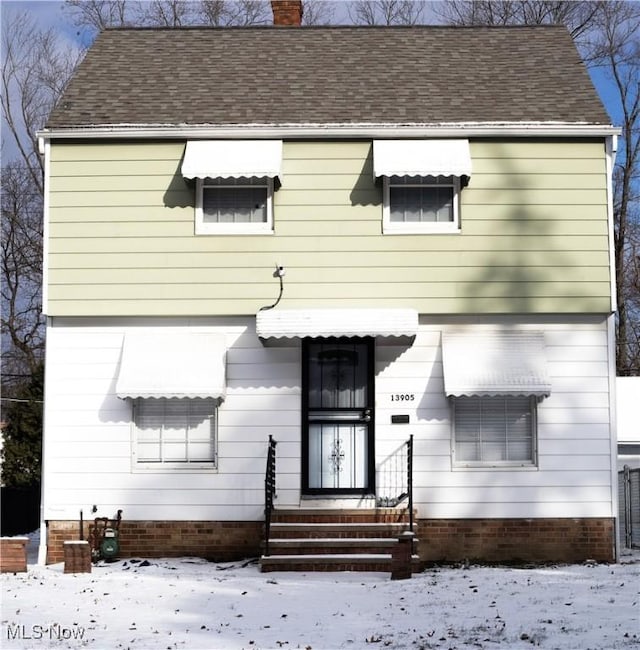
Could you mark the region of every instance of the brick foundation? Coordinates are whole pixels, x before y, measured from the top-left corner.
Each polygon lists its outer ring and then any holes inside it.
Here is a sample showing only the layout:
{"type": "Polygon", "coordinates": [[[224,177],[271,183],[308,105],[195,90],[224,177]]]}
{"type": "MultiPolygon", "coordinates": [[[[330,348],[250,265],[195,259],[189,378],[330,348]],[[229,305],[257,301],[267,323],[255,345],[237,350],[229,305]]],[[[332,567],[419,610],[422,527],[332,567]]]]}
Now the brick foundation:
{"type": "MultiPolygon", "coordinates": [[[[601,562],[615,562],[615,537],[614,520],[605,518],[561,519],[417,520],[415,531],[418,541],[417,550],[422,564],[469,561],[484,563],[511,563],[582,562],[589,559],[601,562]]],[[[167,557],[194,556],[216,561],[231,561],[260,555],[264,522],[123,521],[120,527],[120,557],[167,557]]],[[[49,521],[47,563],[63,562],[63,541],[79,539],[78,522],[66,521],[49,521]]],[[[85,522],[84,535],[87,539],[89,522],[85,522]]]]}
{"type": "Polygon", "coordinates": [[[0,539],[0,573],[19,572],[27,572],[27,559],[26,546],[28,542],[28,537],[4,537],[0,539]]]}
{"type": "MultiPolygon", "coordinates": [[[[190,556],[199,557],[215,561],[228,561],[258,556],[263,533],[263,522],[212,522],[190,521],[129,521],[123,520],[120,525],[119,536],[120,550],[119,557],[171,557],[190,556]]],[[[58,563],[64,560],[63,545],[65,541],[77,540],[79,536],[79,523],[71,521],[49,521],[47,525],[47,563],[58,563]]],[[[90,522],[84,521],[84,538],[88,537],[90,522]]]]}
{"type": "Polygon", "coordinates": [[[479,520],[419,520],[417,532],[420,559],[422,563],[468,561],[486,563],[535,563],[558,562],[575,563],[591,559],[601,562],[615,562],[615,537],[614,520],[605,518],[586,518],[582,519],[501,519],[479,520]]]}

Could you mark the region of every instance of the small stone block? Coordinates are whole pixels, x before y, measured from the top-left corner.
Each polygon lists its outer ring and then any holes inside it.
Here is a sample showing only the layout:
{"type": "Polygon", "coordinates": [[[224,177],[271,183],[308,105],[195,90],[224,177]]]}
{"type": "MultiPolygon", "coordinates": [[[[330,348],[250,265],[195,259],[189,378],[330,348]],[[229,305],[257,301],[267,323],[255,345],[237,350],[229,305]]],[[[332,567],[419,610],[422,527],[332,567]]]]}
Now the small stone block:
{"type": "Polygon", "coordinates": [[[64,573],[91,573],[91,554],[88,541],[64,541],[64,573]]]}
{"type": "Polygon", "coordinates": [[[27,571],[27,557],[26,548],[28,541],[28,537],[4,537],[0,539],[0,573],[14,573],[27,571]]]}

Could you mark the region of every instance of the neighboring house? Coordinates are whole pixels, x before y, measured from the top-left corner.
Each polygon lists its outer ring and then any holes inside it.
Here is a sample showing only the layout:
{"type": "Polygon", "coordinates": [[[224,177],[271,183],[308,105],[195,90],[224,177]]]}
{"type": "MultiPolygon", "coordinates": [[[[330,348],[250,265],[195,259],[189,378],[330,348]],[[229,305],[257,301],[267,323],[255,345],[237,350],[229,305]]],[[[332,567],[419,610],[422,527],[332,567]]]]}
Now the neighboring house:
{"type": "Polygon", "coordinates": [[[611,176],[616,134],[564,27],[453,28],[449,27],[275,27],[258,28],[114,29],[100,33],[40,135],[46,168],[44,309],[48,319],[44,451],[43,547],[50,562],[62,560],[62,540],[77,538],[79,511],[110,517],[122,508],[121,542],[124,555],[197,555],[219,559],[259,554],[265,507],[264,479],[269,435],[276,441],[276,509],[329,515],[394,505],[404,485],[405,442],[413,435],[413,496],[420,561],[565,561],[616,559],[616,439],[613,424],[615,371],[611,176]],[[386,469],[398,459],[400,469],[389,476],[386,469]]]}
{"type": "Polygon", "coordinates": [[[616,384],[617,419],[618,461],[617,466],[619,471],[623,470],[625,466],[635,469],[640,469],[640,377],[617,377],[616,384]]]}

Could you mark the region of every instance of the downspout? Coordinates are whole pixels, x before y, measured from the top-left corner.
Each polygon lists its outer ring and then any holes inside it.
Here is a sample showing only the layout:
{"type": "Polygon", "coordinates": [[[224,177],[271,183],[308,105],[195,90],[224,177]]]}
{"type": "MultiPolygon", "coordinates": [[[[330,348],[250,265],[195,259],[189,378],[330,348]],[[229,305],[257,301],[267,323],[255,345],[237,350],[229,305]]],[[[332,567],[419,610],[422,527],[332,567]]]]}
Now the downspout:
{"type": "MultiPolygon", "coordinates": [[[[43,252],[42,303],[42,310],[45,316],[48,312],[48,262],[49,240],[49,216],[50,202],[49,198],[50,184],[50,141],[39,137],[38,142],[40,155],[44,157],[44,185],[43,208],[43,252]]],[[[41,483],[40,506],[40,539],[37,564],[45,566],[47,559],[47,527],[45,517],[45,478],[46,450],[45,439],[47,404],[47,379],[48,373],[47,352],[48,348],[46,335],[51,325],[51,320],[48,316],[46,320],[45,346],[44,388],[41,445],[41,483]]]]}
{"type": "Polygon", "coordinates": [[[614,523],[614,558],[617,563],[620,559],[620,540],[618,520],[619,516],[617,459],[617,431],[616,342],[616,331],[617,289],[615,259],[614,234],[613,185],[613,167],[617,150],[617,134],[606,137],[607,207],[611,288],[611,310],[607,318],[609,398],[610,454],[610,478],[612,519],[614,523]]]}
{"type": "Polygon", "coordinates": [[[613,169],[616,157],[618,140],[617,135],[610,135],[605,138],[607,197],[607,214],[608,222],[609,254],[611,293],[611,313],[617,312],[617,286],[615,256],[613,193],[613,169]]]}

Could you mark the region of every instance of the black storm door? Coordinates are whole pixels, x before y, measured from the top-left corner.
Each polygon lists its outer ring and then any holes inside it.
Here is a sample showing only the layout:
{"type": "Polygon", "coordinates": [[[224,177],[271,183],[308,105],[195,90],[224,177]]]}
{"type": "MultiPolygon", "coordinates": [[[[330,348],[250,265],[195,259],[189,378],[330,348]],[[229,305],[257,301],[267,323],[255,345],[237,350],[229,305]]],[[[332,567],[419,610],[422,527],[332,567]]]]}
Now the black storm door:
{"type": "Polygon", "coordinates": [[[303,343],[302,384],[302,430],[303,492],[309,494],[366,494],[374,492],[374,408],[373,339],[339,338],[305,339],[303,343]]]}

